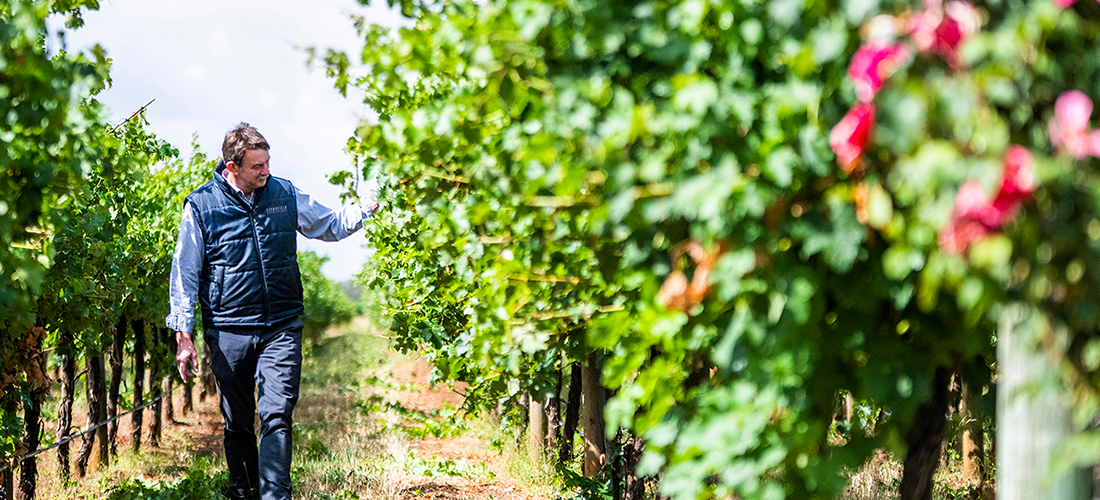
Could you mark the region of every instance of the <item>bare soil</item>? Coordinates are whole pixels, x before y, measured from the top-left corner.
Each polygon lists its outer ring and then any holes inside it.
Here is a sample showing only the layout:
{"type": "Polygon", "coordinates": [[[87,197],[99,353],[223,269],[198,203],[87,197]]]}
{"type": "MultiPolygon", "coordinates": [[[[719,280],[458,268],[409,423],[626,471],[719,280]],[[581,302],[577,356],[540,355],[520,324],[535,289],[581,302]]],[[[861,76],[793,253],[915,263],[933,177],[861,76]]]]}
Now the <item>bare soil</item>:
{"type": "MultiPolygon", "coordinates": [[[[453,476],[433,477],[410,475],[401,475],[394,478],[398,497],[407,500],[417,499],[444,500],[458,499],[513,500],[542,499],[538,492],[530,491],[523,483],[512,478],[500,453],[490,450],[489,445],[485,440],[468,435],[444,438],[429,437],[408,442],[410,449],[415,450],[418,456],[471,464],[482,464],[495,475],[490,479],[482,481],[453,476]]],[[[402,356],[395,356],[397,363],[392,367],[393,383],[400,387],[413,390],[392,390],[392,396],[405,408],[427,412],[448,406],[456,408],[462,405],[464,385],[459,384],[452,388],[430,385],[429,380],[432,366],[419,356],[401,361],[402,356]]]]}
{"type": "MultiPolygon", "coordinates": [[[[117,446],[120,454],[111,466],[103,470],[96,464],[89,465],[89,475],[68,488],[61,485],[56,450],[39,456],[38,499],[103,498],[111,486],[136,476],[154,480],[171,480],[181,477],[197,457],[211,459],[217,468],[223,468],[222,431],[223,422],[216,396],[198,401],[199,387],[194,388],[194,411],[182,415],[183,402],[182,387],[176,386],[174,403],[176,414],[172,422],[165,418],[160,448],[152,448],[149,444],[152,409],[145,410],[141,453],[130,454],[132,418],[127,416],[120,419],[117,446]]],[[[380,485],[370,488],[370,495],[360,498],[449,500],[453,499],[504,500],[546,499],[545,489],[512,478],[505,455],[491,449],[488,442],[469,433],[452,437],[413,439],[403,435],[384,438],[393,445],[370,453],[392,454],[399,463],[402,455],[411,449],[419,459],[467,464],[493,473],[451,476],[435,473],[428,475],[414,473],[400,463],[391,464],[374,482],[380,485]]],[[[386,352],[382,355],[393,361],[386,369],[391,374],[377,392],[409,409],[425,412],[462,406],[462,388],[432,387],[428,382],[432,367],[420,357],[386,352]]],[[[364,435],[364,427],[345,423],[352,421],[340,412],[354,412],[354,396],[324,390],[307,396],[308,386],[303,385],[303,399],[309,405],[298,404],[302,419],[328,419],[330,432],[364,435]]],[[[84,428],[86,416],[81,405],[74,409],[74,428],[84,428]]],[[[303,498],[329,498],[313,487],[302,492],[303,498]]],[[[337,495],[351,485],[338,483],[324,488],[337,495]]],[[[72,442],[70,460],[74,459],[81,443],[79,439],[72,442]]],[[[56,422],[46,422],[46,430],[52,434],[56,422]]]]}

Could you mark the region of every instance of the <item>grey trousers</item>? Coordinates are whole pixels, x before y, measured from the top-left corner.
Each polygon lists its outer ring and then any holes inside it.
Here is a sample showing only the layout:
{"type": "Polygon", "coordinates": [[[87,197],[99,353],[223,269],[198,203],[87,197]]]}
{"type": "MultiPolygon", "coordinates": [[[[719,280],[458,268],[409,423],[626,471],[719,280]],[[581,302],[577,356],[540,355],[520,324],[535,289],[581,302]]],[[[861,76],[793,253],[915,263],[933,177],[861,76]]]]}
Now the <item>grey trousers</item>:
{"type": "Polygon", "coordinates": [[[212,352],[211,368],[216,379],[224,422],[224,444],[229,474],[229,493],[231,498],[274,500],[289,500],[291,496],[292,412],[299,396],[302,355],[302,321],[295,319],[283,324],[260,328],[205,329],[204,337],[212,352]],[[254,422],[258,410],[260,420],[260,431],[258,447],[254,422]]]}

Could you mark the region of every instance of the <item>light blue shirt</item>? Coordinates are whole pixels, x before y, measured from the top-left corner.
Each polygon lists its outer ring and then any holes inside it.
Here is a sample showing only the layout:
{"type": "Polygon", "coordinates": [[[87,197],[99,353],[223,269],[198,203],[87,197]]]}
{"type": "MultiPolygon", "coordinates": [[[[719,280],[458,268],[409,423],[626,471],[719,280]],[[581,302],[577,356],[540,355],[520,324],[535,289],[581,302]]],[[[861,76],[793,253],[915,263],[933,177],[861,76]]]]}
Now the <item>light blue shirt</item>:
{"type": "MultiPolygon", "coordinates": [[[[188,201],[183,207],[178,238],[171,269],[169,287],[170,313],[166,318],[166,326],[173,331],[192,332],[194,325],[194,312],[199,286],[199,278],[205,254],[205,246],[201,232],[188,201]]],[[[345,207],[336,211],[322,205],[307,194],[294,187],[297,209],[297,231],[306,237],[326,241],[337,241],[343,239],[362,228],[364,219],[373,214],[369,209],[357,205],[345,207]]],[[[251,197],[244,197],[243,192],[231,183],[231,187],[251,204],[251,197]]]]}

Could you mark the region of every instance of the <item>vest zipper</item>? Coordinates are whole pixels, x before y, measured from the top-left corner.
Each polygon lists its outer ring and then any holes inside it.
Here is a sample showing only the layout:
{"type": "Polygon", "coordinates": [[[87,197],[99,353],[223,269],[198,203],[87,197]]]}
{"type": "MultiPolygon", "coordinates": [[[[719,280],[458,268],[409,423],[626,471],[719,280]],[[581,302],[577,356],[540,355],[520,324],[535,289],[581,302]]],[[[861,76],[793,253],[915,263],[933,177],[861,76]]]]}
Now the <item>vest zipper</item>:
{"type": "Polygon", "coordinates": [[[254,214],[253,206],[249,206],[248,213],[253,232],[254,242],[261,269],[261,282],[263,287],[264,321],[266,323],[270,322],[270,313],[269,294],[265,267],[259,239],[258,231],[254,214]]]}

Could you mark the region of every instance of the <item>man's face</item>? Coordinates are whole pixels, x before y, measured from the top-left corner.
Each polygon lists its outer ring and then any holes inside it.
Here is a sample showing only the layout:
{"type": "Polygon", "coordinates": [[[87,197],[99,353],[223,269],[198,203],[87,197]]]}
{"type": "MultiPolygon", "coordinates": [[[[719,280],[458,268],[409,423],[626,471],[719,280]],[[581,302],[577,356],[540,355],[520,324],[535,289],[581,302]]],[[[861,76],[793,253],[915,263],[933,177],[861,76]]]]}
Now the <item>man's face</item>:
{"type": "Polygon", "coordinates": [[[256,189],[264,186],[270,177],[269,164],[270,155],[268,151],[261,149],[255,149],[253,150],[247,150],[240,164],[231,163],[232,167],[231,171],[236,175],[235,183],[244,193],[250,193],[256,189]]]}

